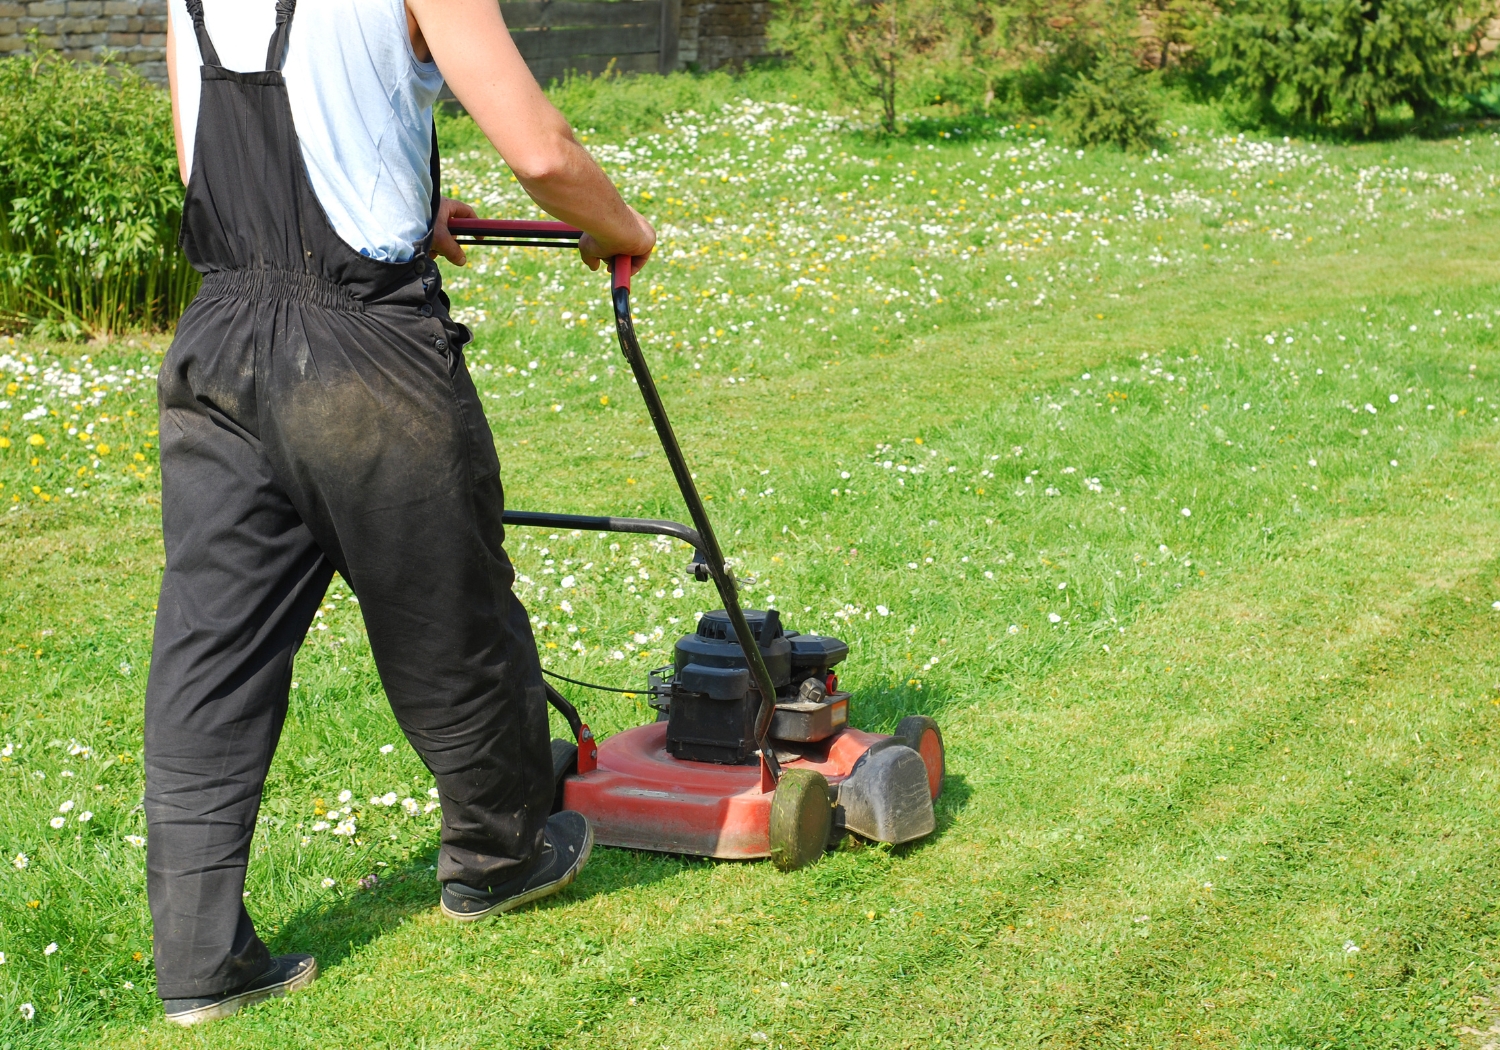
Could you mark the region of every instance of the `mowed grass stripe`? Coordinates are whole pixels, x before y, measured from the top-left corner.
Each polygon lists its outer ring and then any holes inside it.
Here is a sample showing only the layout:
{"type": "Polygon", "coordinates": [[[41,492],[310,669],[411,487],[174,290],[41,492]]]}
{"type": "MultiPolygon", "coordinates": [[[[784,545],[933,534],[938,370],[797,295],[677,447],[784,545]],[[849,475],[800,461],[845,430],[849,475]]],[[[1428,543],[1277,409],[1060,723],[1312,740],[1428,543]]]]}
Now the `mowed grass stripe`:
{"type": "MultiPolygon", "coordinates": [[[[1396,567],[1416,576],[1438,568],[1464,577],[1465,589],[1488,593],[1494,582],[1493,502],[1473,496],[1476,487],[1492,497],[1493,450],[1484,449],[1471,480],[1471,521],[1452,515],[1384,518],[1418,551],[1427,543],[1469,541],[1462,555],[1437,562],[1389,557],[1389,548],[1357,523],[1342,523],[1323,539],[1345,554],[1335,560],[1293,559],[1251,580],[1186,597],[1162,615],[1145,618],[1122,655],[1129,665],[1193,667],[1198,681],[1184,691],[1192,707],[1161,718],[1179,694],[1102,657],[1057,683],[1063,708],[1030,717],[1059,754],[1068,756],[1077,777],[1025,778],[1025,795],[992,815],[991,843],[1005,847],[1005,814],[1022,813],[1033,828],[1050,814],[1067,828],[1108,825],[1107,835],[1070,850],[1067,835],[1054,846],[1033,833],[1033,846],[1063,855],[1027,867],[1021,850],[999,861],[1011,876],[998,892],[1016,957],[1034,951],[1070,959],[1073,971],[1089,970],[1088,953],[1097,953],[1095,979],[1067,993],[1067,982],[1043,985],[1035,1005],[1113,1023],[1099,997],[1113,983],[1138,1025],[1164,1039],[1203,1020],[1201,1002],[1186,1003],[1186,1018],[1152,1018],[1152,1009],[1187,996],[1245,998],[1225,977],[1251,978],[1264,966],[1312,969],[1314,981],[1328,977],[1306,955],[1340,958],[1345,937],[1360,937],[1360,967],[1400,972],[1415,960],[1367,939],[1381,924],[1357,910],[1362,890],[1347,852],[1393,853],[1360,838],[1404,838],[1408,818],[1381,821],[1394,797],[1413,810],[1450,810],[1454,782],[1412,787],[1410,771],[1348,742],[1343,723],[1351,710],[1364,715],[1390,697],[1398,722],[1367,749],[1385,752],[1417,722],[1431,757],[1467,737],[1468,768],[1493,771],[1495,719],[1480,653],[1493,635],[1492,612],[1471,594],[1468,604],[1430,585],[1411,591],[1409,578],[1370,588],[1365,580],[1396,567]],[[1129,742],[1156,785],[1156,805],[1122,790],[1102,741],[1111,731],[1129,742]],[[1456,641],[1470,642],[1467,689],[1433,711],[1427,701],[1436,664],[1453,656],[1456,641]],[[1350,602],[1384,610],[1379,621],[1323,601],[1327,586],[1350,586],[1350,602]],[[1261,643],[1257,666],[1216,655],[1245,639],[1261,643]],[[1204,646],[1204,625],[1246,620],[1250,640],[1215,630],[1212,645],[1204,646]],[[1217,973],[1202,959],[1195,990],[1192,959],[1205,953],[1247,973],[1217,973]],[[1348,878],[1355,911],[1338,915],[1326,898],[1343,895],[1348,878]],[[1317,608],[1347,619],[1287,615],[1288,604],[1317,608]],[[1200,724],[1210,697],[1223,705],[1216,724],[1200,724]],[[1049,883],[1051,892],[1027,895],[1025,873],[1049,883]],[[1113,815],[1098,803],[1111,799],[1135,802],[1113,815]],[[1078,880],[1107,856],[1103,878],[1078,880]],[[1384,680],[1396,657],[1404,658],[1397,681],[1384,680]],[[1292,698],[1266,697],[1267,688],[1292,690],[1292,698]],[[1293,851],[1292,863],[1276,862],[1277,851],[1293,851]],[[1134,711],[1115,698],[1134,692],[1134,711]],[[1312,902],[1314,915],[1296,913],[1303,902],[1312,902]],[[1277,933],[1302,932],[1277,946],[1277,933]]],[[[1454,843],[1454,814],[1442,819],[1444,837],[1412,835],[1392,864],[1463,869],[1465,862],[1496,859],[1475,832],[1493,812],[1493,794],[1468,812],[1469,834],[1454,843]]],[[[1494,891],[1493,876],[1481,866],[1477,900],[1494,891]]],[[[1310,1036],[1339,1017],[1301,1018],[1310,1036]]],[[[1476,931],[1458,928],[1440,937],[1460,946],[1476,931]]],[[[1241,1036],[1258,1023],[1241,1012],[1234,1026],[1241,1036]]],[[[1336,980],[1321,990],[1332,1001],[1347,991],[1336,980]]],[[[1417,962],[1438,973],[1449,959],[1417,962]]],[[[989,999],[1027,990],[1001,986],[989,999]]],[[[1090,1028],[1070,1033],[1089,1046],[1090,1028]]],[[[1417,898],[1416,911],[1437,902],[1417,898]]]]}

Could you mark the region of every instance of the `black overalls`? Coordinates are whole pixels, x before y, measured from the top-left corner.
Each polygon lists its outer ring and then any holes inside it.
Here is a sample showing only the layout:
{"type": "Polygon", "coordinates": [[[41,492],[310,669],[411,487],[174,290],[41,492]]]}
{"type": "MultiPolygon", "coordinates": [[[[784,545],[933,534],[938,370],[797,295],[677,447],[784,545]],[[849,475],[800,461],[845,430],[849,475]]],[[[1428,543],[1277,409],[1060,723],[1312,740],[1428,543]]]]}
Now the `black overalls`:
{"type": "Polygon", "coordinates": [[[502,492],[493,440],[460,350],[469,332],[452,319],[424,238],[413,261],[393,265],[361,256],[338,236],[310,188],[281,72],[295,0],[280,0],[265,72],[239,73],[222,68],[204,26],[201,0],[188,0],[204,65],[194,160],[184,209],[182,246],[205,280],[182,318],[158,379],[165,562],[146,703],[145,738],[148,881],[160,997],[208,997],[238,988],[267,969],[269,957],[242,902],[247,859],[266,773],[286,714],[294,658],[336,570],[357,594],[378,671],[401,728],[437,779],[443,816],[437,878],[485,888],[522,876],[537,849],[553,792],[544,689],[528,616],[512,591],[513,570],[502,548],[502,492]]]}

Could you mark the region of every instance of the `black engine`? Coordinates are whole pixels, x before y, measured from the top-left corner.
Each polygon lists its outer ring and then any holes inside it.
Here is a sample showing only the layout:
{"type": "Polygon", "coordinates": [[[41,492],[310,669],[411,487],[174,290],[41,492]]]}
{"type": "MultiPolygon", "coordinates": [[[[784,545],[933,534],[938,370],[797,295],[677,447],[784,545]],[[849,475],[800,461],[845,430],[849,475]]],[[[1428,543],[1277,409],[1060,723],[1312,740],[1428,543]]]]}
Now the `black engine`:
{"type": "MultiPolygon", "coordinates": [[[[725,764],[743,764],[757,761],[754,724],[761,699],[727,613],[721,609],[703,615],[695,633],[681,637],[675,646],[673,667],[653,674],[653,692],[666,712],[668,750],[676,758],[725,764]]],[[[848,722],[848,694],[839,692],[832,668],[847,657],[848,645],[836,638],[802,634],[784,629],[778,611],[745,611],[745,616],[776,688],[776,713],[769,736],[788,744],[813,743],[827,738],[848,722]]]]}

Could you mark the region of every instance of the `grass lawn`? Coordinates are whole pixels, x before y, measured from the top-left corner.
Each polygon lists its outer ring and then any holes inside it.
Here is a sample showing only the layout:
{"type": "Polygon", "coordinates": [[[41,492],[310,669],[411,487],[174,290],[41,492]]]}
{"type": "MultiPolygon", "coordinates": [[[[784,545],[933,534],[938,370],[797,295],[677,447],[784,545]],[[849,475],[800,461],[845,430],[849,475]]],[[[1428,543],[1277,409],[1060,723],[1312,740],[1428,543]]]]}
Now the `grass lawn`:
{"type": "MultiPolygon", "coordinates": [[[[658,262],[637,281],[640,332],[752,606],[776,605],[792,627],[847,639],[855,724],[887,731],[906,713],[930,713],[944,726],[950,763],[935,836],[906,849],[850,845],[800,873],[600,848],[577,885],[547,905],[463,930],[437,915],[431,779],[394,727],[347,587],[337,581],[299,659],[289,722],[268,783],[247,888],[248,903],[272,949],[316,951],[325,975],[311,990],[195,1032],[168,1030],[154,1000],[141,848],[140,711],[160,561],[152,379],[166,342],[148,337],[96,347],[2,343],[0,646],[0,1046],[244,1047],[1481,1046],[1498,970],[1500,739],[1500,267],[1495,258],[1500,138],[1487,134],[1352,147],[1228,137],[1184,123],[1154,157],[1064,151],[1027,125],[893,142],[791,103],[733,101],[677,110],[656,131],[590,135],[611,172],[664,235],[658,262]],[[328,810],[352,811],[358,835],[334,837],[328,810]]],[[[603,282],[560,254],[474,249],[468,269],[446,271],[516,508],[682,515],[613,339],[603,282]]],[[[508,538],[547,664],[564,674],[632,687],[712,598],[684,574],[685,549],[639,539],[515,531],[508,538]]],[[[531,215],[506,171],[450,124],[449,188],[490,214],[531,215]]],[[[642,699],[571,691],[602,735],[648,719],[642,699]]]]}

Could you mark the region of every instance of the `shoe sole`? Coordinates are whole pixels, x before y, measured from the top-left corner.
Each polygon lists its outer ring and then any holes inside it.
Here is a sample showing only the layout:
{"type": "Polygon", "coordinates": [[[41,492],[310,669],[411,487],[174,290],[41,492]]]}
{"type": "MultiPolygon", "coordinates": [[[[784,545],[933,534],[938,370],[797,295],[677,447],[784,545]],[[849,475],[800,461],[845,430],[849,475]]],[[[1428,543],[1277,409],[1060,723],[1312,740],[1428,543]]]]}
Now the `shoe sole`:
{"type": "Polygon", "coordinates": [[[514,910],[559,892],[573,882],[589,858],[594,842],[593,827],[589,826],[578,858],[558,880],[535,888],[522,894],[507,899],[481,912],[461,913],[450,910],[445,903],[440,904],[442,914],[449,919],[460,922],[475,922],[514,910]]]}
{"type": "Polygon", "coordinates": [[[185,1027],[229,1017],[247,1007],[268,999],[285,996],[310,985],[318,975],[318,968],[315,958],[306,970],[286,981],[238,994],[217,1003],[182,1013],[166,1016],[169,1022],[185,1027]]]}

